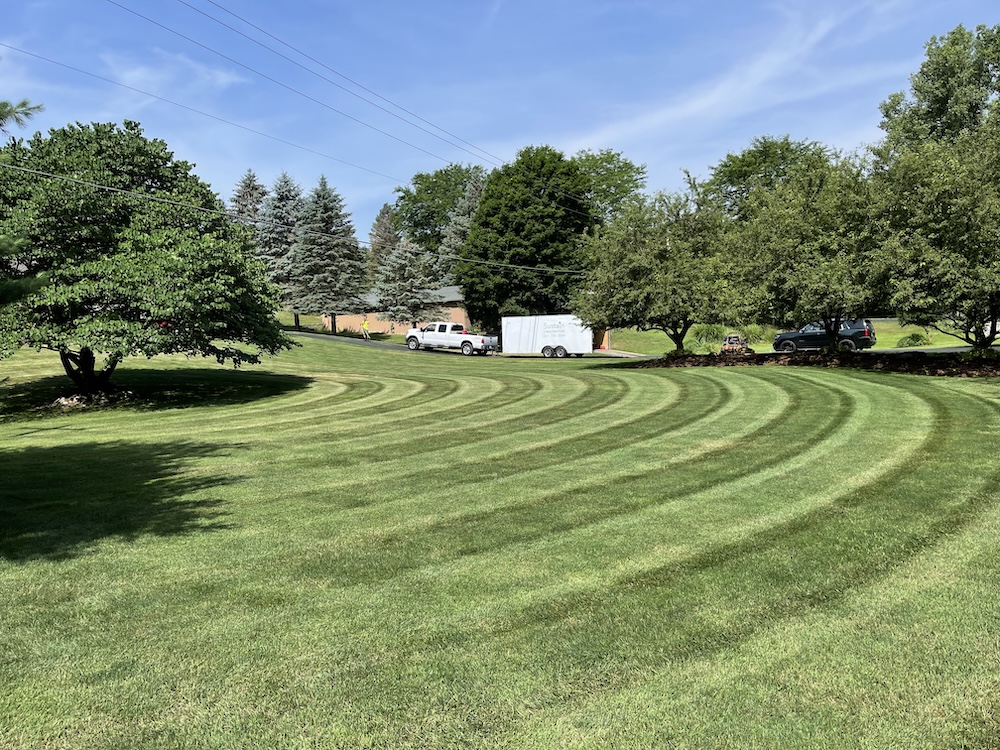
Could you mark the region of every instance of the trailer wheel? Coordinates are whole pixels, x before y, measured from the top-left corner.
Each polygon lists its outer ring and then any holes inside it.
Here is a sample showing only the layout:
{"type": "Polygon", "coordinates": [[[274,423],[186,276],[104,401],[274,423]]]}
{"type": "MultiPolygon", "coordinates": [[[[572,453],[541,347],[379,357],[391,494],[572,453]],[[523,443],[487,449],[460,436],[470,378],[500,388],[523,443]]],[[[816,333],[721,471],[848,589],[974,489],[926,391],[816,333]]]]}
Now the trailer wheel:
{"type": "Polygon", "coordinates": [[[407,346],[411,351],[415,351],[419,349],[420,345],[418,339],[414,337],[407,338],[407,346]]]}
{"type": "Polygon", "coordinates": [[[546,358],[551,358],[554,354],[554,349],[550,346],[545,346],[542,350],[542,355],[546,358]]]}
{"type": "Polygon", "coordinates": [[[558,358],[564,358],[568,356],[567,350],[563,346],[558,346],[555,350],[555,356],[558,358]]]}

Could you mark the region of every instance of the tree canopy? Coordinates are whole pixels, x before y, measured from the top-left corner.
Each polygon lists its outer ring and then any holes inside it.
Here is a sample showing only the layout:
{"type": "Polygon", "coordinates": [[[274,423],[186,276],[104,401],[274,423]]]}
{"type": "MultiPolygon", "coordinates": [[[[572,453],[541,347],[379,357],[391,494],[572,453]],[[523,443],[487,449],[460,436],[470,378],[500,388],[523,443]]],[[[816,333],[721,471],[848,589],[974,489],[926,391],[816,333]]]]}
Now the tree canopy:
{"type": "Polygon", "coordinates": [[[461,287],[470,318],[488,330],[499,330],[502,315],[563,312],[567,310],[575,276],[582,268],[580,245],[583,232],[598,222],[587,194],[592,185],[579,166],[550,146],[523,148],[515,161],[494,171],[488,179],[465,244],[464,259],[455,265],[454,275],[461,287]]]}
{"type": "Polygon", "coordinates": [[[871,226],[870,207],[872,200],[864,165],[856,159],[815,151],[790,168],[782,181],[771,189],[754,191],[743,206],[745,220],[734,228],[733,239],[746,294],[756,298],[759,317],[765,320],[796,325],[813,320],[822,320],[828,332],[835,333],[841,320],[851,314],[860,315],[873,300],[877,282],[876,239],[871,226]]]}
{"type": "Polygon", "coordinates": [[[454,208],[465,194],[467,184],[475,174],[482,178],[484,172],[482,167],[474,165],[451,164],[433,172],[414,174],[410,185],[396,188],[395,214],[403,234],[425,252],[437,254],[454,208]]]}
{"type": "Polygon", "coordinates": [[[707,200],[693,182],[687,192],[674,194],[662,193],[624,206],[617,217],[608,224],[595,230],[584,245],[585,272],[583,280],[574,294],[572,311],[594,328],[636,328],[640,330],[658,330],[668,335],[678,351],[684,349],[684,337],[695,322],[714,322],[723,315],[727,280],[724,261],[720,252],[726,219],[717,205],[707,200]]]}
{"type": "Polygon", "coordinates": [[[903,149],[879,177],[886,238],[883,245],[892,302],[902,321],[933,327],[983,350],[997,341],[1000,323],[1000,132],[997,122],[986,127],[966,131],[950,141],[928,141],[903,149]]]}
{"type": "Polygon", "coordinates": [[[995,107],[1000,90],[1000,26],[989,27],[981,25],[971,31],[960,25],[942,37],[932,37],[926,46],[926,57],[918,72],[912,76],[909,95],[903,92],[893,93],[881,106],[883,118],[882,126],[887,135],[886,146],[892,149],[915,145],[928,141],[955,140],[961,133],[979,128],[995,107]]]}
{"type": "Polygon", "coordinates": [[[106,389],[116,365],[127,357],[179,353],[213,357],[220,362],[254,363],[291,345],[273,316],[276,300],[260,263],[253,259],[252,233],[229,219],[219,198],[191,172],[191,164],[175,159],[163,141],[145,138],[138,123],[126,122],[121,127],[112,124],[72,125],[3,148],[4,180],[0,181],[0,234],[24,238],[22,247],[2,259],[7,277],[45,277],[46,285],[0,311],[0,350],[24,346],[57,350],[68,375],[83,393],[106,389]],[[97,355],[104,356],[104,369],[97,367],[97,355]]]}
{"type": "Polygon", "coordinates": [[[764,136],[753,138],[749,146],[739,153],[730,153],[713,168],[710,180],[706,184],[707,190],[716,195],[728,212],[735,218],[742,218],[744,205],[756,190],[772,190],[785,181],[793,168],[808,159],[824,155],[827,150],[820,143],[805,141],[793,141],[788,135],[780,137],[764,136]]]}

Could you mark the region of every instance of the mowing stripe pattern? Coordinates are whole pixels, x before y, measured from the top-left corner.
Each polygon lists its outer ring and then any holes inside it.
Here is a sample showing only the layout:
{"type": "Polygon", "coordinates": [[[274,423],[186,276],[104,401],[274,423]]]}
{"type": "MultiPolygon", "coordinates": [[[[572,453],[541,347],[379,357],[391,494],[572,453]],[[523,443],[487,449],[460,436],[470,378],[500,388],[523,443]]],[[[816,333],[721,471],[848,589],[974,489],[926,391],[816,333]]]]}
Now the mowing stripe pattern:
{"type": "Polygon", "coordinates": [[[0,748],[345,747],[508,748],[645,747],[991,747],[1000,742],[1000,660],[998,590],[1000,395],[998,384],[806,368],[632,369],[606,362],[465,357],[306,341],[304,346],[257,369],[233,373],[178,359],[131,363],[119,373],[121,384],[146,398],[133,405],[65,413],[36,410],[60,385],[42,374],[53,358],[24,352],[10,361],[0,405],[4,495],[0,505],[0,748]]]}

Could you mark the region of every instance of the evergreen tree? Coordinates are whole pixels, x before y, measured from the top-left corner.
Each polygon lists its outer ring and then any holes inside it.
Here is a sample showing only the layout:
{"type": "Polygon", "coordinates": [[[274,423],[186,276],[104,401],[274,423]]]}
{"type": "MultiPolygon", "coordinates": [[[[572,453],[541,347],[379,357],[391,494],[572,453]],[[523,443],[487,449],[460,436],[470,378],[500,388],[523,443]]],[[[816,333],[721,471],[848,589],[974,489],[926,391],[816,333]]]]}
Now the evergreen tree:
{"type": "Polygon", "coordinates": [[[295,240],[291,250],[282,261],[281,276],[285,281],[290,307],[297,313],[334,316],[334,331],[336,314],[358,311],[362,306],[361,297],[364,290],[366,266],[364,254],[358,244],[349,215],[345,210],[342,197],[329,186],[325,177],[321,176],[318,183],[306,200],[295,231],[295,240]]]}
{"type": "Polygon", "coordinates": [[[369,235],[368,268],[368,288],[374,287],[379,277],[379,270],[384,258],[394,250],[400,242],[401,234],[397,226],[397,221],[394,208],[391,204],[386,203],[381,208],[372,225],[369,235]]]}
{"type": "Polygon", "coordinates": [[[264,201],[268,194],[267,188],[259,182],[252,169],[248,169],[235,188],[228,208],[230,216],[236,221],[251,225],[255,224],[260,215],[264,201]]]}
{"type": "Polygon", "coordinates": [[[413,243],[404,238],[382,259],[375,290],[382,319],[414,325],[422,318],[437,317],[442,313],[442,300],[432,277],[432,265],[413,243]]]}
{"type": "Polygon", "coordinates": [[[19,127],[24,127],[28,119],[44,109],[43,105],[33,105],[26,99],[15,104],[8,101],[0,101],[0,133],[8,133],[8,123],[12,122],[19,127]]]}
{"type": "Polygon", "coordinates": [[[450,216],[450,220],[443,234],[439,258],[435,264],[443,286],[453,283],[452,271],[456,258],[464,256],[465,247],[475,214],[481,201],[486,179],[484,170],[474,170],[467,182],[464,195],[460,198],[450,216]]]}
{"type": "MultiPolygon", "coordinates": [[[[286,172],[282,172],[276,180],[271,190],[262,203],[257,229],[257,240],[259,256],[267,268],[269,279],[282,289],[282,302],[287,306],[289,302],[287,280],[283,275],[288,266],[285,260],[295,241],[295,231],[304,207],[301,188],[286,172]]],[[[298,320],[296,315],[296,327],[298,327],[298,320]]]]}

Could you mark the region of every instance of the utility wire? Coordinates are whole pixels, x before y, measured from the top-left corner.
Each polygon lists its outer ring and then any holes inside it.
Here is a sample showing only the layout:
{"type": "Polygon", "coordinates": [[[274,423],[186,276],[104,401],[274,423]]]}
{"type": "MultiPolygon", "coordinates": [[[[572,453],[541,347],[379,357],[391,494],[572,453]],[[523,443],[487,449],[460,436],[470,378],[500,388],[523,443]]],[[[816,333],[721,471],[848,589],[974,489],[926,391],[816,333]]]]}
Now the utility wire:
{"type": "MultiPolygon", "coordinates": [[[[477,158],[482,158],[477,154],[444,138],[400,116],[322,75],[192,5],[186,0],[175,0],[181,4],[287,61],[392,116],[477,158]]],[[[105,0],[111,4],[123,9],[179,37],[188,41],[287,89],[350,119],[391,138],[450,164],[450,161],[353,117],[233,59],[218,51],[120,4],[114,0],[105,0]]],[[[488,156],[495,165],[503,165],[501,159],[409,111],[337,71],[212,0],[205,0],[209,3],[300,55],[358,87],[438,130],[488,156]]],[[[560,188],[553,188],[553,192],[574,201],[583,201],[585,197],[560,188]]],[[[557,204],[555,204],[567,212],[587,217],[591,215],[574,207],[557,204]]],[[[551,179],[542,189],[542,193],[550,187],[551,179]]]]}
{"type": "Polygon", "coordinates": [[[204,0],[207,2],[295,52],[364,91],[424,123],[444,133],[450,137],[488,156],[498,164],[502,164],[504,160],[484,149],[469,142],[385,97],[334,69],[306,53],[235,13],[214,0],[204,0]]]}
{"type": "Polygon", "coordinates": [[[226,119],[114,80],[13,46],[0,41],[0,46],[16,52],[72,71],[149,97],[248,132],[323,158],[400,183],[405,183],[406,181],[394,176],[387,175],[365,167],[345,161],[330,155],[286,140],[281,138],[226,119]]]}
{"type": "MultiPolygon", "coordinates": [[[[288,62],[397,119],[449,145],[460,149],[478,159],[482,159],[485,153],[496,166],[502,164],[502,160],[457,137],[405,110],[410,115],[459,141],[476,149],[477,153],[434,132],[359,94],[306,66],[294,59],[267,45],[234,27],[194,6],[185,0],[175,0],[179,3],[288,62]]],[[[348,80],[343,76],[317,60],[294,48],[260,28],[215,3],[211,3],[221,10],[233,16],[306,58],[348,80]]],[[[399,106],[389,102],[393,106],[403,110],[399,106]]],[[[360,86],[352,81],[353,85],[360,86]]]]}
{"type": "MultiPolygon", "coordinates": [[[[251,217],[232,214],[226,211],[212,209],[154,195],[116,187],[82,179],[14,165],[0,161],[0,169],[6,169],[47,178],[60,180],[108,192],[134,197],[143,200],[191,210],[208,215],[228,218],[235,221],[292,230],[298,227],[251,217]]],[[[436,253],[419,249],[414,245],[412,250],[415,254],[453,260],[471,264],[511,270],[521,270],[550,275],[582,275],[582,271],[570,269],[561,269],[511,264],[469,258],[446,253],[436,253]]],[[[330,233],[306,230],[312,235],[333,238],[338,238],[330,233]]],[[[361,247],[371,243],[355,239],[361,247]]]]}
{"type": "Polygon", "coordinates": [[[270,76],[191,38],[113,0],[105,1],[201,48],[270,82],[319,105],[350,120],[445,163],[450,164],[450,160],[378,128],[360,119],[341,111],[321,100],[311,96],[270,76]]]}

